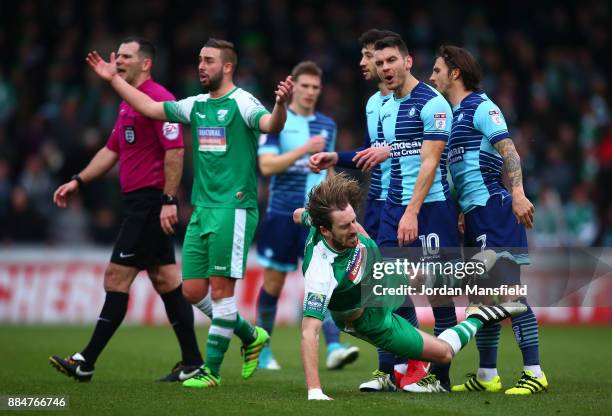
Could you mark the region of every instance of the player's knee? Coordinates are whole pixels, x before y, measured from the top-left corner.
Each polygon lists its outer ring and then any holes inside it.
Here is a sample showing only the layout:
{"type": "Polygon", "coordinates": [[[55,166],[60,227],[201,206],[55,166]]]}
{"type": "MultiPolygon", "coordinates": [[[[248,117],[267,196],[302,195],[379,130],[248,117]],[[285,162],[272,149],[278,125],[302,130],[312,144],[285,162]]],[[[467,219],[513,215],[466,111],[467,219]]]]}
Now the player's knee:
{"type": "Polygon", "coordinates": [[[122,292],[128,292],[131,284],[131,278],[125,273],[118,269],[109,265],[105,271],[104,280],[104,287],[105,291],[122,292]]]}
{"type": "Polygon", "coordinates": [[[183,284],[182,288],[182,292],[185,299],[191,304],[195,304],[201,301],[205,297],[206,293],[202,293],[202,289],[198,287],[191,286],[187,284],[183,284]]]}
{"type": "Polygon", "coordinates": [[[283,288],[285,280],[285,273],[266,273],[264,276],[264,288],[267,293],[273,296],[278,297],[283,288]]]}

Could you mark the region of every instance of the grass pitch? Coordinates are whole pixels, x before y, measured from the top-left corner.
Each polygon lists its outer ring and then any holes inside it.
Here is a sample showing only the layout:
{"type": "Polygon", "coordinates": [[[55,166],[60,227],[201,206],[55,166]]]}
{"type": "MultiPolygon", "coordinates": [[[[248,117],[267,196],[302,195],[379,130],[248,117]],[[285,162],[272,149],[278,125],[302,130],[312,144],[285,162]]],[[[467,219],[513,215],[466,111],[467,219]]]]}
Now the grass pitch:
{"type": "MultiPolygon", "coordinates": [[[[65,395],[69,397],[70,414],[188,415],[290,414],[291,416],[325,414],[337,416],[346,414],[421,415],[553,415],[612,414],[612,330],[608,327],[543,327],[540,332],[542,365],[550,384],[549,392],[529,397],[508,397],[503,394],[478,393],[462,394],[411,395],[406,393],[358,393],[357,386],[369,377],[377,362],[375,349],[361,341],[342,334],[342,340],[357,344],[362,350],[358,361],[341,371],[320,371],[324,390],[336,400],[332,402],[308,402],[300,360],[298,327],[276,328],[274,335],[273,348],[276,357],[282,367],[282,371],[257,371],[249,381],[240,380],[239,342],[234,338],[224,361],[221,387],[208,390],[187,389],[178,384],[155,384],[153,380],[166,374],[179,357],[178,347],[170,327],[121,327],[99,359],[93,381],[88,384],[80,384],[59,373],[48,364],[48,356],[54,354],[64,356],[83,348],[92,332],[92,327],[40,326],[0,326],[0,356],[2,360],[0,395],[65,395]]],[[[506,325],[503,330],[499,356],[499,369],[504,387],[510,387],[521,373],[522,361],[510,328],[506,325]]],[[[462,382],[464,374],[477,368],[477,352],[473,341],[454,361],[451,374],[454,383],[462,382]]],[[[200,346],[204,348],[207,328],[197,327],[200,346]]]]}

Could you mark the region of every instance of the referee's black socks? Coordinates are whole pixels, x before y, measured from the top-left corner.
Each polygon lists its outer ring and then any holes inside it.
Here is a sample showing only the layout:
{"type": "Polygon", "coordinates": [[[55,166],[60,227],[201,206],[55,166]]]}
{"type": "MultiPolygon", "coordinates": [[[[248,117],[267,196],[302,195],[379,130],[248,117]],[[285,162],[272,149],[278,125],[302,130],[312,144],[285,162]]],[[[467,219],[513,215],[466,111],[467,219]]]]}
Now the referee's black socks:
{"type": "Polygon", "coordinates": [[[182,293],[182,284],[175,289],[167,293],[161,294],[169,321],[171,324],[178,340],[181,349],[183,365],[201,365],[203,361],[197,342],[194,326],[194,318],[192,305],[187,302],[182,293]]]}
{"type": "Polygon", "coordinates": [[[85,371],[92,369],[98,357],[116,330],[120,325],[126,315],[129,295],[126,293],[108,291],[106,295],[105,301],[92,336],[87,346],[82,352],[86,362],[82,369],[85,371]]]}

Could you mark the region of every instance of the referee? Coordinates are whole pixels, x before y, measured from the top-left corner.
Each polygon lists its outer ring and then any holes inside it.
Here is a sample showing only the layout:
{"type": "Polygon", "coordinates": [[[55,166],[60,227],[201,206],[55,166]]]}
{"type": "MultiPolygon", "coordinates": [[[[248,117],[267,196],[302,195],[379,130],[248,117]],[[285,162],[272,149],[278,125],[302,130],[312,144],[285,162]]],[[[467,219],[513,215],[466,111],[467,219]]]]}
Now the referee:
{"type": "MultiPolygon", "coordinates": [[[[126,315],[130,287],[140,270],[146,270],[155,289],[160,295],[181,348],[182,358],[169,375],[157,381],[183,381],[195,375],[203,363],[195,335],[193,310],[182,294],[181,281],[177,273],[172,237],[174,224],[178,222],[176,196],[183,168],[183,137],[179,124],[159,122],[145,117],[124,101],[120,105],[117,121],[106,145],[94,157],[85,169],[55,191],[53,200],[61,208],[66,207],[68,196],[107,172],[119,161],[120,184],[124,202],[124,218],[110,261],[104,276],[105,302],[88,345],[82,350],[66,358],[50,356],[50,363],[61,372],[82,382],[91,381],[96,360],[126,315]]],[[[174,96],[150,77],[156,47],[147,40],[139,37],[129,37],[119,45],[116,63],[117,72],[124,80],[156,101],[175,100],[174,96]]]]}

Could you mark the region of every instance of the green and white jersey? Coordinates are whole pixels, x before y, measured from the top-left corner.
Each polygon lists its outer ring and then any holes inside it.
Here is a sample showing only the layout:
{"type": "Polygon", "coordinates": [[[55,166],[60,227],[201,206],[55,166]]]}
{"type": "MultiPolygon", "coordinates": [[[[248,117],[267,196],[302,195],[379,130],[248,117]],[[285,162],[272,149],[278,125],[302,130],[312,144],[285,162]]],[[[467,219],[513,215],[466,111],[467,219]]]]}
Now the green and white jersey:
{"type": "MultiPolygon", "coordinates": [[[[378,247],[374,241],[359,234],[359,243],[357,247],[340,252],[329,246],[325,239],[315,228],[311,227],[306,243],[302,269],[305,279],[305,288],[303,308],[303,315],[323,320],[327,309],[340,315],[349,314],[357,309],[361,308],[364,301],[362,297],[362,283],[370,280],[374,263],[382,260],[378,247]]],[[[310,225],[308,215],[305,211],[301,219],[305,225],[310,225]]]]}
{"type": "Polygon", "coordinates": [[[265,108],[254,96],[238,87],[219,98],[211,98],[209,94],[202,94],[177,101],[164,101],[164,110],[168,120],[191,125],[193,145],[193,165],[194,179],[191,199],[193,206],[235,208],[257,208],[257,196],[256,163],[260,117],[269,113],[265,108]]]}

